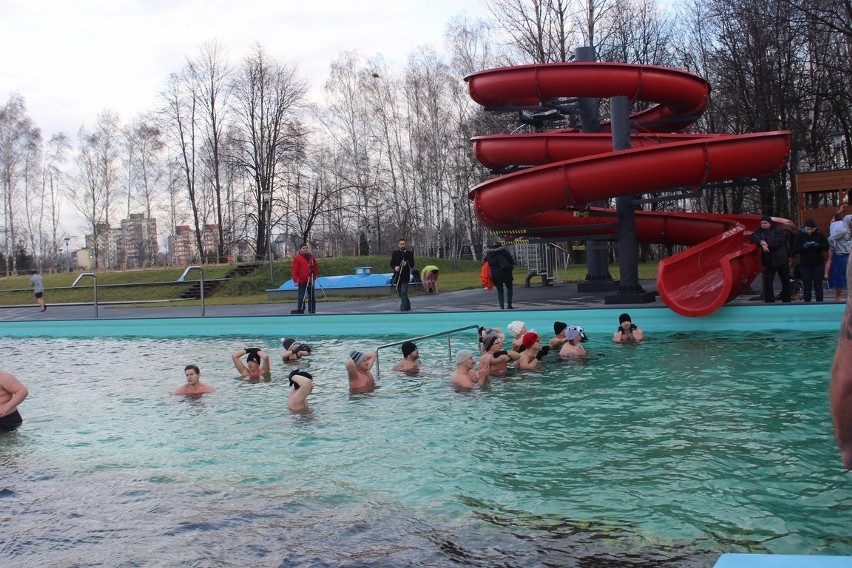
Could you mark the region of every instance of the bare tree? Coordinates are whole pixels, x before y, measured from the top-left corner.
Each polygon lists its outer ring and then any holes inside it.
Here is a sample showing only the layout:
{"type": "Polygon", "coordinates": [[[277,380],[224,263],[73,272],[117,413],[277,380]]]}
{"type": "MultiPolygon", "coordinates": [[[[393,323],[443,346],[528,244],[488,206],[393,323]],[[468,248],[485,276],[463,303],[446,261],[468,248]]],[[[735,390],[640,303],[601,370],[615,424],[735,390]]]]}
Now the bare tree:
{"type": "MultiPolygon", "coordinates": [[[[165,159],[165,146],[160,129],[152,117],[137,117],[125,130],[125,140],[127,149],[129,186],[127,202],[127,218],[136,207],[141,207],[147,220],[155,219],[158,212],[165,211],[166,196],[165,185],[167,175],[165,159]]],[[[149,224],[145,222],[140,251],[133,251],[136,257],[152,263],[156,260],[158,251],[151,244],[152,240],[148,234],[149,224]]]]}
{"type": "Polygon", "coordinates": [[[26,227],[29,223],[29,216],[23,224],[21,217],[26,215],[24,209],[29,200],[35,197],[27,194],[27,188],[35,185],[33,167],[41,150],[41,135],[39,129],[35,127],[27,113],[24,99],[20,95],[12,94],[6,104],[0,108],[0,194],[2,192],[4,233],[4,252],[7,276],[17,271],[17,253],[22,242],[21,226],[26,227]]]}
{"type": "Polygon", "coordinates": [[[569,8],[570,2],[563,0],[489,0],[488,5],[496,26],[506,34],[508,41],[526,63],[547,63],[568,61],[571,53],[571,40],[572,14],[569,8]]]}
{"type": "Polygon", "coordinates": [[[117,115],[106,110],[99,115],[95,128],[91,132],[82,126],[78,132],[78,153],[77,157],[78,175],[75,183],[70,186],[69,195],[73,204],[83,216],[93,238],[92,246],[94,254],[95,268],[111,268],[121,259],[112,258],[110,253],[111,225],[111,212],[120,177],[119,162],[119,127],[117,115]]]}
{"type": "Polygon", "coordinates": [[[233,86],[234,104],[239,127],[235,132],[236,138],[234,148],[237,152],[233,160],[246,171],[252,182],[251,196],[255,206],[256,231],[255,238],[257,258],[261,258],[268,245],[270,211],[277,189],[277,167],[296,147],[300,131],[296,124],[307,90],[307,84],[298,74],[295,66],[274,60],[268,56],[262,47],[258,46],[243,62],[236,74],[233,86]]]}
{"type": "MultiPolygon", "coordinates": [[[[167,132],[175,152],[176,160],[179,165],[184,188],[188,198],[197,250],[203,253],[202,234],[202,221],[199,212],[199,194],[197,186],[198,123],[199,119],[198,94],[191,76],[185,71],[170,75],[167,87],[162,96],[165,103],[163,113],[166,118],[167,132]]],[[[175,203],[175,194],[170,190],[170,199],[173,206],[175,203]]],[[[170,175],[170,188],[174,188],[175,178],[170,175]]],[[[176,210],[172,206],[173,220],[177,217],[176,210]]]]}
{"type": "Polygon", "coordinates": [[[188,62],[188,72],[193,77],[198,90],[198,100],[205,127],[204,132],[206,155],[205,168],[209,173],[212,207],[218,229],[217,249],[216,254],[221,263],[225,252],[224,228],[225,224],[225,206],[223,202],[223,170],[224,165],[223,144],[231,86],[230,79],[230,70],[226,59],[222,53],[221,47],[216,41],[203,45],[197,58],[188,62]]]}
{"type": "MultiPolygon", "coordinates": [[[[61,218],[60,214],[62,198],[67,180],[63,167],[71,150],[70,141],[64,133],[59,133],[52,136],[45,146],[41,171],[41,199],[43,215],[48,226],[46,233],[47,249],[61,255],[61,242],[63,238],[59,232],[61,218]]],[[[56,266],[62,263],[53,259],[56,266]]]]}

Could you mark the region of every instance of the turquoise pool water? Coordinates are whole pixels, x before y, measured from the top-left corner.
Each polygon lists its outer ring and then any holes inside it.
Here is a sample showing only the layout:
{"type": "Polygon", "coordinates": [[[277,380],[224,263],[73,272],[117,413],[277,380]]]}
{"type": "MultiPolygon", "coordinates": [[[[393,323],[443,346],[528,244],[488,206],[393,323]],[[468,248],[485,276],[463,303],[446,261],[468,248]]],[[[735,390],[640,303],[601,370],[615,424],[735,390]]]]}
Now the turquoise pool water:
{"type": "Polygon", "coordinates": [[[711,566],[723,551],[852,555],[849,476],[840,468],[825,397],[837,326],[832,331],[660,332],[642,346],[612,345],[608,332],[591,333],[589,361],[580,364],[549,361],[541,373],[513,372],[479,392],[459,393],[450,388],[445,339],[421,341],[425,370],[415,378],[383,370],[377,391],[369,395],[349,395],[342,363],[349,350],[404,338],[403,334],[359,339],[291,334],[315,344],[309,368],[318,379],[309,415],[291,415],[285,408],[287,366],[275,361],[272,381],[252,385],[236,379],[228,354],[246,345],[262,345],[279,354],[277,335],[230,335],[214,338],[0,338],[6,368],[26,381],[31,393],[21,408],[26,423],[16,434],[0,436],[2,530],[0,553],[22,565],[459,566],[711,566]],[[194,401],[168,394],[181,383],[184,364],[196,363],[217,392],[194,401]]]}

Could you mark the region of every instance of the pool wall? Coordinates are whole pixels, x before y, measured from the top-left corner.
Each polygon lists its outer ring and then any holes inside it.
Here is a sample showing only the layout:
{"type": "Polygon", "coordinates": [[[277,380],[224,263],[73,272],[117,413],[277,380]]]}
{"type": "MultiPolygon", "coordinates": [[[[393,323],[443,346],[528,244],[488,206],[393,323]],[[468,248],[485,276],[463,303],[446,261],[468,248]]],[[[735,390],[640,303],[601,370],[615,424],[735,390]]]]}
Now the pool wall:
{"type": "Polygon", "coordinates": [[[324,337],[393,336],[413,337],[467,326],[473,324],[505,328],[512,319],[524,321],[528,329],[535,329],[545,337],[550,336],[554,320],[582,326],[588,334],[609,337],[617,327],[619,314],[628,310],[634,322],[649,335],[683,332],[755,332],[766,333],[774,331],[834,332],[838,330],[845,305],[840,303],[811,304],[736,306],[724,307],[711,315],[700,318],[683,317],[666,308],[633,306],[625,308],[456,312],[419,312],[345,315],[335,314],[318,314],[306,316],[151,318],[5,322],[0,325],[0,337],[145,337],[168,338],[224,336],[223,335],[324,337]]]}

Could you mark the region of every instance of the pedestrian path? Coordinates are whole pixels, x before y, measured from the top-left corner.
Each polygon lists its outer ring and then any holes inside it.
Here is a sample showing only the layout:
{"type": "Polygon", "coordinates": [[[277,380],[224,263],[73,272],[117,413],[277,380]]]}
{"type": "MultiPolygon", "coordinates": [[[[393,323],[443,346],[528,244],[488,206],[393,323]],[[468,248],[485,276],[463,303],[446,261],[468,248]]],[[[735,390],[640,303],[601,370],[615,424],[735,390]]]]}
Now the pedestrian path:
{"type": "MultiPolygon", "coordinates": [[[[518,310],[588,309],[592,308],[645,307],[666,307],[656,293],[656,281],[644,281],[640,283],[645,291],[654,293],[654,302],[638,304],[608,304],[605,298],[615,292],[578,292],[576,284],[560,284],[548,286],[515,287],[513,305],[518,310]]],[[[495,292],[482,289],[472,289],[433,295],[412,294],[412,312],[470,312],[499,311],[495,292]]],[[[105,303],[98,306],[98,319],[169,318],[202,317],[199,303],[158,305],[153,303],[134,306],[122,303],[105,303]]],[[[95,309],[93,304],[48,304],[48,310],[41,313],[36,305],[0,307],[0,321],[45,321],[95,319],[95,309]]],[[[317,299],[317,313],[331,315],[399,313],[399,298],[390,292],[386,297],[343,301],[328,301],[322,298],[317,299]]],[[[206,317],[283,316],[299,318],[312,317],[308,315],[291,315],[290,311],[294,306],[293,300],[270,303],[221,305],[205,304],[204,311],[206,317]]],[[[737,297],[731,304],[749,305],[760,300],[759,295],[753,292],[737,297]]]]}

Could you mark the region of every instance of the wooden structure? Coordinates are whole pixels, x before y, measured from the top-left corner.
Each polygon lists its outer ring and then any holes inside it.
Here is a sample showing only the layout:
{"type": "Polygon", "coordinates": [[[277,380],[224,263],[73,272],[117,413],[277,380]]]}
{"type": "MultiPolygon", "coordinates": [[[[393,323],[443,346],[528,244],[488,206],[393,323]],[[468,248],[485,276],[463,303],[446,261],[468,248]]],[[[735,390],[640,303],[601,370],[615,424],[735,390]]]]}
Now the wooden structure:
{"type": "Polygon", "coordinates": [[[825,171],[797,173],[798,221],[800,227],[806,218],[814,219],[818,228],[827,235],[829,226],[836,212],[840,212],[844,215],[852,214],[852,169],[837,169],[825,171]]]}

